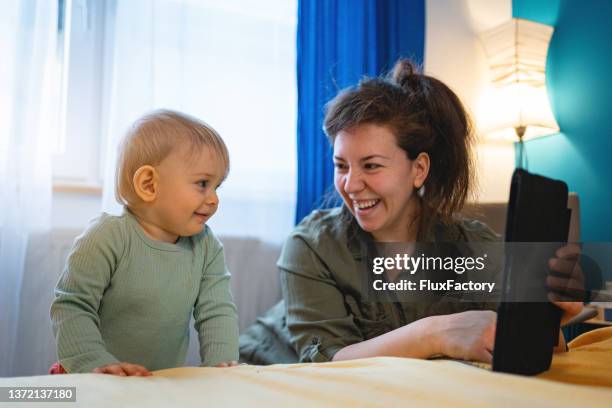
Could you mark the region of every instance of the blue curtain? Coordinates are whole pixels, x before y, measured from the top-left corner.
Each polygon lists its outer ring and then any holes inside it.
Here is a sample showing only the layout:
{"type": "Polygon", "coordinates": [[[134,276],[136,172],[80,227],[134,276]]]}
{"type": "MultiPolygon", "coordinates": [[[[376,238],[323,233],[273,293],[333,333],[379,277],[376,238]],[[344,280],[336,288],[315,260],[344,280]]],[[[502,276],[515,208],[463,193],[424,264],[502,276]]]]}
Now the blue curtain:
{"type": "Polygon", "coordinates": [[[322,206],[325,195],[333,189],[333,169],[331,149],[322,129],[324,106],[339,90],[356,83],[364,76],[376,76],[389,70],[398,58],[405,56],[422,65],[424,50],[425,22],[425,0],[299,0],[298,11],[297,46],[298,116],[298,178],[296,223],[314,209],[322,206]]]}

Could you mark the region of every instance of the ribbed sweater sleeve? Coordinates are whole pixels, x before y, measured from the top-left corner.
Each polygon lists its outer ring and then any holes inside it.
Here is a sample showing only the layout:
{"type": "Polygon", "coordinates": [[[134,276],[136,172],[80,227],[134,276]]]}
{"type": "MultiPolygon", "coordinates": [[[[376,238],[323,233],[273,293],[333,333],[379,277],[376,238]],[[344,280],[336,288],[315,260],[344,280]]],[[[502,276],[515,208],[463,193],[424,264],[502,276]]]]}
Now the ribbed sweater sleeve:
{"type": "Polygon", "coordinates": [[[87,229],[76,241],[68,258],[65,269],[55,289],[55,299],[51,308],[51,318],[57,343],[58,357],[61,364],[70,373],[91,372],[94,368],[119,361],[107,351],[100,332],[100,322],[98,311],[103,294],[108,285],[121,253],[124,240],[120,226],[104,215],[87,229]]]}
{"type": "Polygon", "coordinates": [[[203,366],[213,366],[222,362],[238,361],[238,329],[237,314],[230,290],[230,275],[225,265],[223,246],[213,234],[212,230],[208,229],[206,240],[206,260],[200,284],[199,292],[193,312],[195,322],[194,324],[199,336],[200,354],[203,366]]]}

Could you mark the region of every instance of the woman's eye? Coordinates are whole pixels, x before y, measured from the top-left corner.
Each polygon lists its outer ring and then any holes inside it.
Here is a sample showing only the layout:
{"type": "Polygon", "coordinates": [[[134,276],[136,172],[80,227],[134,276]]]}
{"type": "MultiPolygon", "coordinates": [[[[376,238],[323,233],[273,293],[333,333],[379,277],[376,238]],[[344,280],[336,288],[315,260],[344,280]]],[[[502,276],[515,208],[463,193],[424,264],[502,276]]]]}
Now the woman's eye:
{"type": "Polygon", "coordinates": [[[337,163],[334,163],[335,168],[339,170],[344,170],[346,169],[346,165],[345,164],[336,162],[337,163]]]}
{"type": "Polygon", "coordinates": [[[374,163],[367,163],[363,166],[368,170],[371,170],[376,169],[382,167],[380,164],[374,163]]]}

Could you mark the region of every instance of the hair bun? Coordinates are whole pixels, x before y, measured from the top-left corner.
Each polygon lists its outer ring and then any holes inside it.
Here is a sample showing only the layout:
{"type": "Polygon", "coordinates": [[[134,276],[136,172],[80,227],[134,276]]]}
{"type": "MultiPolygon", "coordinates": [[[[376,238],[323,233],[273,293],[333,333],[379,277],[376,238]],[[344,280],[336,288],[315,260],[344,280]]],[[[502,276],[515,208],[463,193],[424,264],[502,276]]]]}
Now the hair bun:
{"type": "Polygon", "coordinates": [[[407,82],[414,79],[420,74],[416,66],[413,62],[408,59],[399,59],[396,63],[391,73],[391,80],[404,89],[407,83],[407,82]]]}

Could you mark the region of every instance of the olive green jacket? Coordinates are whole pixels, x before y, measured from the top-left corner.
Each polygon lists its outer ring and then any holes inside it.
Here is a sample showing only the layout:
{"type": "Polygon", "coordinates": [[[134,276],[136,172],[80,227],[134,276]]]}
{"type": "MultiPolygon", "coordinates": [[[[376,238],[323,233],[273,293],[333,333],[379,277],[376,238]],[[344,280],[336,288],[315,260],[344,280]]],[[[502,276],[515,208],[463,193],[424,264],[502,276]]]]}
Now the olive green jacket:
{"type": "MultiPolygon", "coordinates": [[[[494,309],[496,304],[488,303],[436,301],[418,302],[375,302],[363,294],[363,279],[365,258],[362,243],[369,237],[341,207],[328,210],[316,210],[303,220],[294,230],[285,243],[278,261],[283,299],[252,326],[240,338],[240,349],[241,361],[256,364],[330,361],[336,352],[349,345],[373,338],[425,317],[459,312],[472,309],[494,309]]],[[[460,220],[451,225],[437,224],[430,240],[438,242],[483,242],[500,241],[500,237],[480,221],[460,220]]]]}

